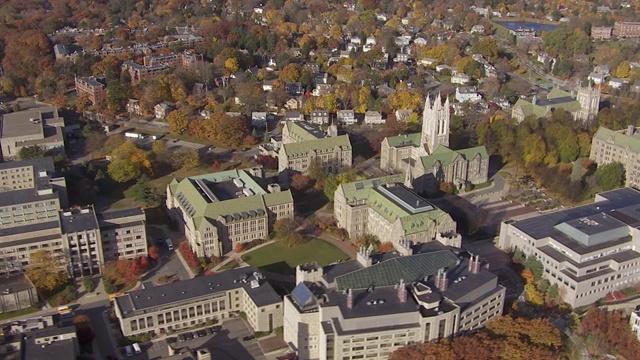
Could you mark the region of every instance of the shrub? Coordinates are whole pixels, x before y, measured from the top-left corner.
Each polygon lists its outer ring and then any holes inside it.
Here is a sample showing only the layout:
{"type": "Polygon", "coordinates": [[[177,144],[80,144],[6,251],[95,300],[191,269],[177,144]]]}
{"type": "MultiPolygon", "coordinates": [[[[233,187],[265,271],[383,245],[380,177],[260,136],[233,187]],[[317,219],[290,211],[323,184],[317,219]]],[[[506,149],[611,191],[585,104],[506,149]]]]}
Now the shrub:
{"type": "Polygon", "coordinates": [[[237,253],[239,253],[243,251],[244,249],[244,244],[242,243],[236,243],[234,246],[234,251],[237,253]]]}

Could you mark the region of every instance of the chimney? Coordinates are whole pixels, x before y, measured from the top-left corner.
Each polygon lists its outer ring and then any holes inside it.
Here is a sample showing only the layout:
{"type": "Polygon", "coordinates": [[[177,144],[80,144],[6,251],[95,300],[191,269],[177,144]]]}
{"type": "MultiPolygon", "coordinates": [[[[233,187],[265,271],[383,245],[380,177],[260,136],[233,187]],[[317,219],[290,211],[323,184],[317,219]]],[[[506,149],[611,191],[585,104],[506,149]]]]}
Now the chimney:
{"type": "Polygon", "coordinates": [[[473,274],[478,274],[480,270],[481,262],[479,256],[480,255],[472,255],[468,266],[468,271],[473,274]]]}
{"type": "Polygon", "coordinates": [[[347,308],[351,310],[353,306],[353,296],[352,291],[353,290],[349,289],[347,291],[347,308]]]}
{"type": "Polygon", "coordinates": [[[443,292],[447,290],[448,283],[446,273],[443,268],[441,268],[436,275],[435,281],[435,285],[437,289],[443,292]]]}
{"type": "Polygon", "coordinates": [[[407,300],[407,291],[406,286],[403,279],[401,279],[397,289],[397,293],[398,299],[401,303],[405,303],[407,300]]]}

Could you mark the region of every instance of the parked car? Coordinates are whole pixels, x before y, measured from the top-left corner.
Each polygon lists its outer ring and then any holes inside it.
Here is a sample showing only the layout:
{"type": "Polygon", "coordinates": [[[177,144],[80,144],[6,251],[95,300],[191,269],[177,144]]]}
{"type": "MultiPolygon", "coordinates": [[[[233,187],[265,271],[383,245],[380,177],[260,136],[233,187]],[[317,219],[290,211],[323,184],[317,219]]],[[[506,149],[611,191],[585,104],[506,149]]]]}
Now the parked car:
{"type": "Polygon", "coordinates": [[[244,341],[249,341],[255,338],[255,336],[251,335],[247,335],[249,336],[245,336],[241,339],[244,341]]]}
{"type": "Polygon", "coordinates": [[[189,340],[193,339],[194,337],[194,335],[190,332],[186,333],[185,332],[186,339],[189,340]]]}
{"type": "Polygon", "coordinates": [[[215,333],[214,332],[212,328],[210,327],[208,328],[206,328],[205,331],[207,335],[211,335],[215,333]]]}
{"type": "Polygon", "coordinates": [[[199,336],[198,332],[196,331],[195,331],[191,333],[193,337],[194,338],[198,338],[199,336]]]}
{"type": "Polygon", "coordinates": [[[179,342],[183,342],[187,340],[186,336],[184,335],[186,334],[179,334],[178,336],[178,340],[179,342]]]}
{"type": "Polygon", "coordinates": [[[206,331],[202,329],[203,330],[198,330],[197,332],[200,337],[206,336],[207,335],[206,331]]]}

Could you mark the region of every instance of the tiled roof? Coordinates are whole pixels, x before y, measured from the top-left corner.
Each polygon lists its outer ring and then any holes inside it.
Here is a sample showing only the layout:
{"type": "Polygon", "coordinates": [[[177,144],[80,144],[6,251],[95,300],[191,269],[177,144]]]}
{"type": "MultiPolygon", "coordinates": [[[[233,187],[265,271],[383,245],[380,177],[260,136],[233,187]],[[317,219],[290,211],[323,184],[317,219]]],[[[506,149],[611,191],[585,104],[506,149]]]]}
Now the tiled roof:
{"type": "Polygon", "coordinates": [[[358,200],[362,200],[368,198],[370,189],[377,186],[382,184],[399,183],[403,182],[405,175],[403,174],[395,174],[393,175],[387,176],[348,183],[340,185],[347,201],[358,200]]]}
{"type": "Polygon", "coordinates": [[[430,210],[414,214],[411,213],[395,202],[378,191],[369,191],[369,195],[366,201],[370,208],[381,216],[390,223],[393,223],[399,219],[401,224],[406,235],[408,235],[428,230],[433,224],[441,222],[447,215],[443,210],[434,207],[430,210]]]}
{"type": "Polygon", "coordinates": [[[416,146],[420,146],[421,140],[421,133],[414,133],[410,134],[402,135],[391,137],[387,137],[386,140],[390,147],[396,147],[408,145],[416,146]]]}
{"type": "Polygon", "coordinates": [[[340,136],[317,139],[287,144],[283,144],[282,148],[285,154],[290,158],[302,157],[307,156],[308,152],[314,150],[320,152],[330,152],[337,146],[342,147],[343,150],[351,150],[351,144],[348,135],[340,135],[340,136]]]}
{"type": "Polygon", "coordinates": [[[393,258],[359,270],[354,271],[350,273],[336,277],[336,282],[338,290],[354,289],[365,289],[372,285],[377,287],[390,286],[399,283],[401,279],[406,283],[422,280],[425,277],[435,275],[440,268],[447,268],[453,266],[459,261],[458,257],[448,250],[443,250],[422,254],[393,258]]]}
{"type": "Polygon", "coordinates": [[[190,214],[195,226],[199,229],[209,224],[215,224],[215,220],[220,216],[225,217],[227,221],[232,221],[250,217],[262,217],[267,216],[267,207],[276,205],[289,203],[293,201],[291,194],[289,190],[273,193],[268,193],[263,189],[243,170],[232,170],[186,178],[180,181],[174,179],[169,185],[169,190],[190,214]],[[254,195],[214,201],[210,201],[200,190],[196,180],[204,181],[208,183],[221,183],[234,179],[242,179],[245,189],[251,189],[254,195]]]}
{"type": "Polygon", "coordinates": [[[602,127],[600,127],[594,136],[594,139],[596,139],[608,142],[612,141],[615,145],[624,148],[629,148],[633,152],[640,153],[640,137],[633,136],[629,136],[620,132],[615,131],[602,127]]]}
{"type": "Polygon", "coordinates": [[[438,161],[444,166],[448,165],[456,159],[456,157],[461,156],[467,160],[472,160],[477,154],[483,159],[489,158],[486,148],[482,146],[458,150],[452,150],[444,146],[439,146],[433,154],[421,157],[421,160],[425,169],[432,168],[437,161],[438,161]]]}

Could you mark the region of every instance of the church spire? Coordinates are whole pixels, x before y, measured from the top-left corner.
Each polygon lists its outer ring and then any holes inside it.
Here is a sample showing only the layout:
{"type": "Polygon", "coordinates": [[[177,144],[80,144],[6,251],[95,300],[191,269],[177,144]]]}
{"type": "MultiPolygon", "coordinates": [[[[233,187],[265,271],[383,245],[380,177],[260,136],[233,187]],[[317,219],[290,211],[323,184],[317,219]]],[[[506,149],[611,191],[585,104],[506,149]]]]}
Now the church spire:
{"type": "Polygon", "coordinates": [[[408,188],[412,189],[413,187],[413,180],[412,168],[411,159],[409,159],[409,164],[408,162],[407,169],[405,174],[405,178],[404,185],[408,188]]]}

